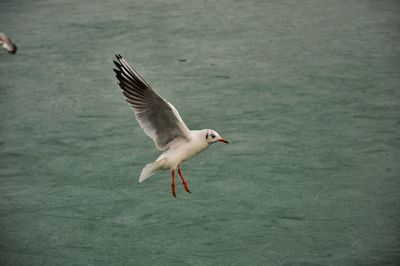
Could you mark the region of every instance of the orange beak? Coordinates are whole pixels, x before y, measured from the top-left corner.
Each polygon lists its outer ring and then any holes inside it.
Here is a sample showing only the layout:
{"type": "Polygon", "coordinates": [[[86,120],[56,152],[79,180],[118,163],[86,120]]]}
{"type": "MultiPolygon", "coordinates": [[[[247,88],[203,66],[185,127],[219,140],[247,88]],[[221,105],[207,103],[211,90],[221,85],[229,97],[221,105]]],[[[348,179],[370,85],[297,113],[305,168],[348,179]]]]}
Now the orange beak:
{"type": "Polygon", "coordinates": [[[228,144],[230,143],[226,140],[222,138],[218,139],[219,142],[222,142],[228,144]]]}

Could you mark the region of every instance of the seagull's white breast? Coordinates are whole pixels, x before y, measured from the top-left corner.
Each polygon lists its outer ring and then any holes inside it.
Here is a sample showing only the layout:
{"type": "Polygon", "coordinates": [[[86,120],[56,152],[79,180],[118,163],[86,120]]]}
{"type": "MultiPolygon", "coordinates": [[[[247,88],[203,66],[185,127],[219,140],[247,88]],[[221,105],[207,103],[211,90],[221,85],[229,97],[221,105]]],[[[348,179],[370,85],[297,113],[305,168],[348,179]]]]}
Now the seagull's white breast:
{"type": "Polygon", "coordinates": [[[165,159],[164,165],[164,169],[175,169],[182,161],[186,161],[202,151],[208,147],[208,143],[203,139],[200,131],[191,131],[191,137],[189,141],[182,139],[178,139],[172,142],[169,149],[160,155],[160,156],[156,161],[160,160],[165,159]]]}

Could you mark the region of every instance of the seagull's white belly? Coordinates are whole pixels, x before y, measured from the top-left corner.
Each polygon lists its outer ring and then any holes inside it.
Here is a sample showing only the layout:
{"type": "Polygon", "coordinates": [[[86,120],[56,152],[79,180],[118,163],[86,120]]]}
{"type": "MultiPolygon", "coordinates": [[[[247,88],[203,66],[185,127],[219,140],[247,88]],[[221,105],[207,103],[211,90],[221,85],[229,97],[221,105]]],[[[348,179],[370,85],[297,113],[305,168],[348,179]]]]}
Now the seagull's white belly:
{"type": "Polygon", "coordinates": [[[208,145],[204,145],[201,143],[191,142],[189,142],[185,144],[174,148],[171,148],[162,154],[160,156],[156,161],[164,159],[163,169],[174,169],[183,161],[187,160],[191,158],[208,147],[208,145]]]}

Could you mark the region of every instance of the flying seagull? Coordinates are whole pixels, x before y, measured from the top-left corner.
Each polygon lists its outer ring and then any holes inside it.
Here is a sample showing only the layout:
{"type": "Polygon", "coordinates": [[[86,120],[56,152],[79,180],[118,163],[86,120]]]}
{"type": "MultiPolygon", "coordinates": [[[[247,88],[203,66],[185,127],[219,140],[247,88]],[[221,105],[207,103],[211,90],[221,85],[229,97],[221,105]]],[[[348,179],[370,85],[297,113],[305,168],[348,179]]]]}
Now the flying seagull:
{"type": "Polygon", "coordinates": [[[9,37],[4,34],[5,33],[0,32],[0,44],[4,50],[5,49],[8,52],[14,54],[16,53],[17,49],[16,45],[15,45],[9,37]]]}
{"type": "Polygon", "coordinates": [[[139,179],[139,183],[143,182],[157,171],[163,169],[170,169],[172,177],[172,195],[176,198],[175,185],[175,170],[177,170],[186,191],[191,193],[187,183],[182,174],[180,166],[182,162],[187,160],[204,150],[213,143],[220,142],[228,144],[229,142],[220,136],[216,131],[211,129],[195,130],[189,130],[173,105],[159,96],[134,69],[130,67],[120,54],[116,55],[117,61],[113,61],[118,69],[114,69],[118,82],[126,101],[132,107],[138,122],[148,136],[154,141],[156,148],[163,153],[153,162],[146,165],[141,172],[139,179]]]}

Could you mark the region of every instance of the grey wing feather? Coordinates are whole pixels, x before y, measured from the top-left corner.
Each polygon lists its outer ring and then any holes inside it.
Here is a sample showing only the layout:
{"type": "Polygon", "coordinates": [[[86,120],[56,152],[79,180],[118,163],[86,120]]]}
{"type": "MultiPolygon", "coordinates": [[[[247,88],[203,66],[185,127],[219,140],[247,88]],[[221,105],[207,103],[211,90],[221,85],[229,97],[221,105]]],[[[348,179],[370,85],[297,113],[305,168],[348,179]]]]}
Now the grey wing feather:
{"type": "Polygon", "coordinates": [[[148,136],[152,138],[159,150],[165,150],[169,148],[169,143],[173,140],[179,137],[188,139],[190,132],[177,111],[172,105],[160,97],[144,80],[134,69],[130,67],[124,59],[120,55],[116,55],[118,62],[114,61],[117,69],[114,69],[119,85],[126,100],[134,110],[136,117],[140,125],[148,136]]]}

